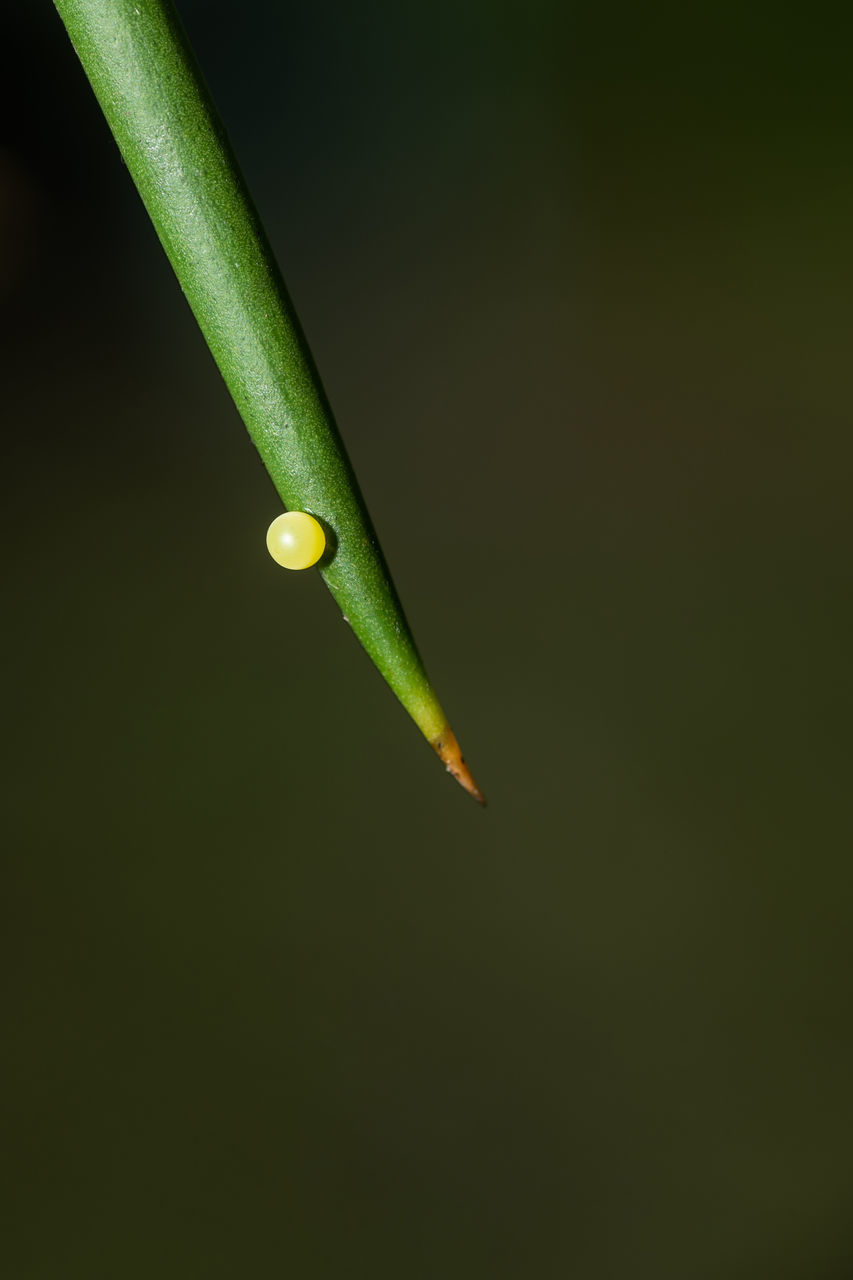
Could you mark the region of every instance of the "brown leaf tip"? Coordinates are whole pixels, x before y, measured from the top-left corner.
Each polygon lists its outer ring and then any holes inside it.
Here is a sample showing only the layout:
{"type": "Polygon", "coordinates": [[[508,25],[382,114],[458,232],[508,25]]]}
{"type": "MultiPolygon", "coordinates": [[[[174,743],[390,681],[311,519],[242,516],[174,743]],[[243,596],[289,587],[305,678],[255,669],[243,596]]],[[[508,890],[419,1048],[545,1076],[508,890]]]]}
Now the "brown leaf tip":
{"type": "Polygon", "coordinates": [[[448,727],[432,744],[436,752],[445,765],[447,771],[451,773],[458,783],[484,807],[487,800],[476,783],[462,755],[459,744],[452,730],[448,727]]]}

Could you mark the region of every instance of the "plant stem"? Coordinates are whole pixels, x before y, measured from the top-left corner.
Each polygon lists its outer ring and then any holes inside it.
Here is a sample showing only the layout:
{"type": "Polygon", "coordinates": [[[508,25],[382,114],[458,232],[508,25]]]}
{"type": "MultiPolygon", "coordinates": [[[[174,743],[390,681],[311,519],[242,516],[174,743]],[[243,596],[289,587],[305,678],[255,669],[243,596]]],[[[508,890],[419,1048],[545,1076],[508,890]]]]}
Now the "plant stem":
{"type": "Polygon", "coordinates": [[[391,688],[462,786],[483,802],[420,659],[304,336],[262,226],[171,0],[54,0],[58,10],[164,248],[251,437],[286,507],[311,513],[327,528],[332,549],[319,570],[351,627],[391,688]]]}

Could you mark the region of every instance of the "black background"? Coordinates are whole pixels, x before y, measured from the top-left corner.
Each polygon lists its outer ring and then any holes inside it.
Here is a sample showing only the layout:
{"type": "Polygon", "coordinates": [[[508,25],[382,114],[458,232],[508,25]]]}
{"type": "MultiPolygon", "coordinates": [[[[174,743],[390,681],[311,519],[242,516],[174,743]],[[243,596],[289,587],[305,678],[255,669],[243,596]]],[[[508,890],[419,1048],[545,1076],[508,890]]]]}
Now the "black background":
{"type": "Polygon", "coordinates": [[[0,194],[3,419],[4,764],[3,1271],[11,1278],[476,1277],[836,1280],[853,1274],[851,675],[853,212],[849,27],[768,7],[519,3],[195,3],[181,10],[284,268],[426,662],[490,805],[483,813],[449,780],[343,625],[317,575],[283,575],[263,547],[278,501],[202,342],[53,9],[21,4],[4,20],[0,194]]]}

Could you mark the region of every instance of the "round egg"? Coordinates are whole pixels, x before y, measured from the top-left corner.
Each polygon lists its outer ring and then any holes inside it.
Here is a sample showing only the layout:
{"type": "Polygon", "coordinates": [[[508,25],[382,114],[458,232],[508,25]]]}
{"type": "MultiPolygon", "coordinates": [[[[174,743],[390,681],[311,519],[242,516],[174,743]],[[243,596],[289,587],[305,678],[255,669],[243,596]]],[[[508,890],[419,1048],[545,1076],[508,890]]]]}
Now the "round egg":
{"type": "Polygon", "coordinates": [[[326,540],[322,525],[312,516],[306,512],[288,511],[274,519],[267,532],[267,547],[272,558],[283,567],[295,570],[307,569],[317,563],[325,550],[326,540]]]}

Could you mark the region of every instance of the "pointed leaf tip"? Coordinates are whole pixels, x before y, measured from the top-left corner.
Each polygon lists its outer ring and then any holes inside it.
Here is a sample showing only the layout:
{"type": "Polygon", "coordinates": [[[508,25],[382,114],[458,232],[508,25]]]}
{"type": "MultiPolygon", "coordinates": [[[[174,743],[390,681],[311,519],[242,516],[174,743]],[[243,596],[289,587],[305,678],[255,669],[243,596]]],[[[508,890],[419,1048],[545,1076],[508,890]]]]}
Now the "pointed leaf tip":
{"type": "Polygon", "coordinates": [[[477,785],[462,755],[459,744],[452,730],[448,727],[432,744],[436,752],[445,765],[447,771],[451,773],[456,780],[481,806],[485,806],[487,802],[485,797],[477,785]]]}

